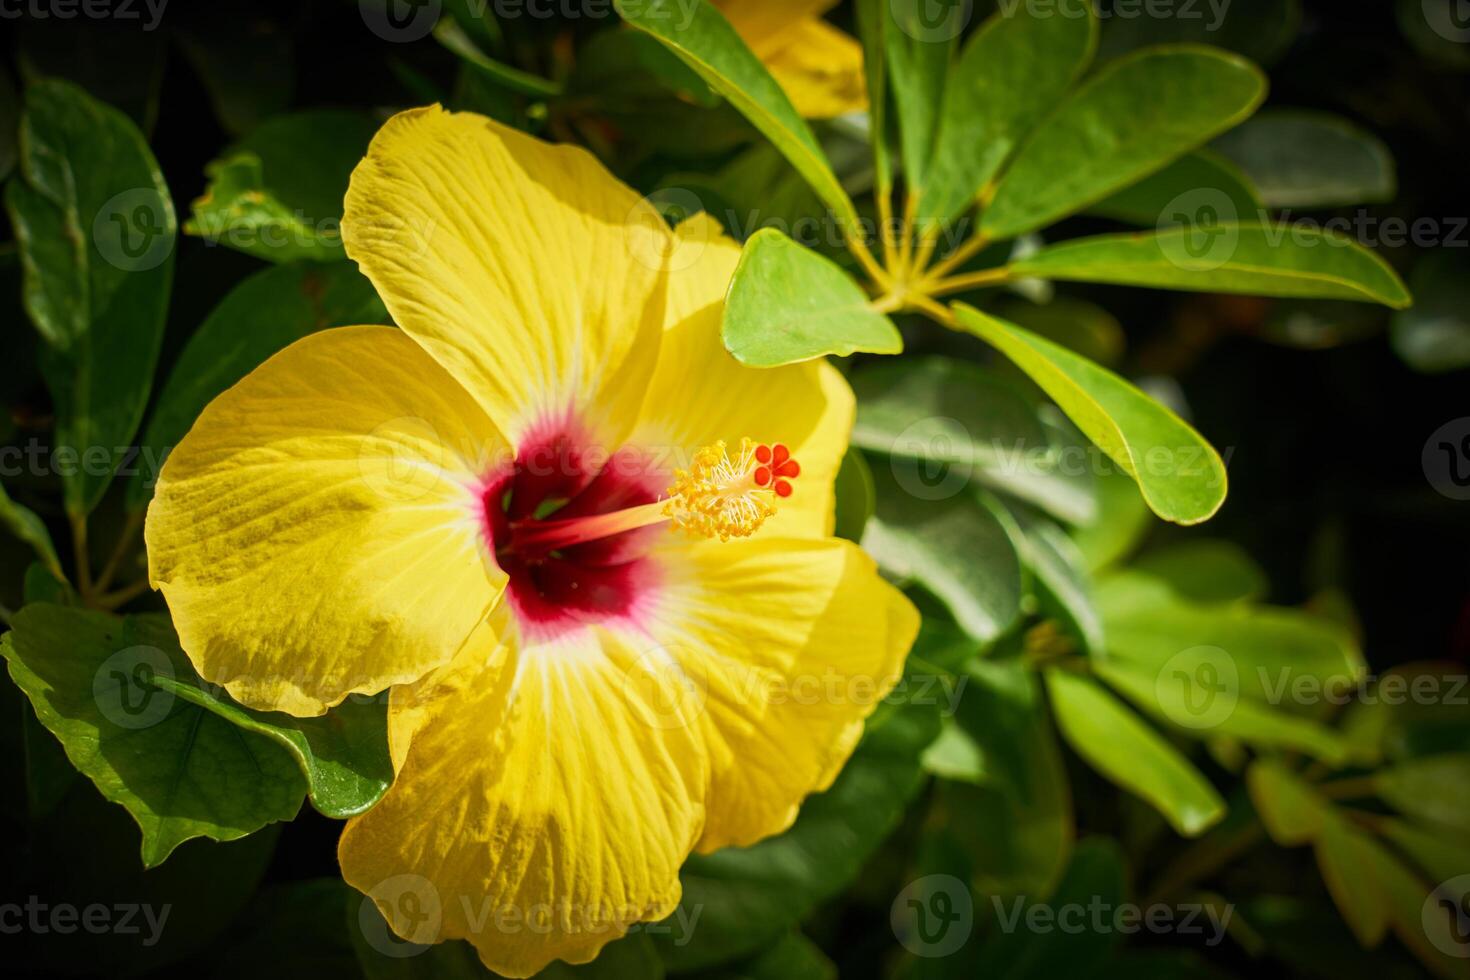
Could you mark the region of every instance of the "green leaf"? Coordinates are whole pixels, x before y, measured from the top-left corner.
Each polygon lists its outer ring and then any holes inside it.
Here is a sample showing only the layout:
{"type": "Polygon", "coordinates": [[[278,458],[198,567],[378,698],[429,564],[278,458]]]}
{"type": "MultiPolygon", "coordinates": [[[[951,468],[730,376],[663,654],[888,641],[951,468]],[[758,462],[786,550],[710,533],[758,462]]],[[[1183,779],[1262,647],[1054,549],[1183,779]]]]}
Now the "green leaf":
{"type": "Polygon", "coordinates": [[[1173,226],[1151,234],[1104,235],[1051,245],[1008,266],[1011,276],[1126,285],[1175,290],[1305,298],[1340,299],[1380,303],[1399,310],[1408,306],[1412,299],[1396,273],[1383,259],[1342,235],[1307,225],[1276,225],[1217,223],[1214,205],[1206,200],[1184,203],[1167,219],[1173,226]]]}
{"type": "Polygon", "coordinates": [[[1311,208],[1334,207],[1392,200],[1397,190],[1394,161],[1389,149],[1381,140],[1342,117],[1319,111],[1268,109],[1215,141],[1214,147],[1231,160],[1249,177],[1266,205],[1273,208],[1311,208]]]}
{"type": "Polygon", "coordinates": [[[1035,303],[1018,297],[998,304],[997,314],[1041,336],[1105,366],[1114,366],[1121,360],[1126,344],[1124,332],[1116,317],[1098,305],[1068,296],[1054,296],[1050,301],[1035,303]]]}
{"type": "Polygon", "coordinates": [[[578,965],[555,962],[536,975],[537,980],[663,980],[665,971],[656,946],[646,932],[640,932],[609,943],[592,962],[578,965]]]}
{"type": "Polygon", "coordinates": [[[1164,580],[1182,599],[1202,603],[1250,601],[1263,598],[1269,585],[1263,570],[1241,547],[1229,541],[1213,539],[1194,539],[1150,552],[1131,563],[1130,569],[1164,580]]]}
{"type": "Polygon", "coordinates": [[[1080,841],[1054,894],[1044,900],[1041,894],[1015,898],[994,910],[1000,931],[992,936],[981,952],[979,967],[970,975],[998,980],[1049,980],[1058,976],[1089,975],[1105,962],[1122,937],[1116,928],[1077,928],[1065,910],[1098,907],[1118,909],[1126,899],[1124,859],[1117,843],[1101,837],[1080,841]],[[1035,929],[1025,925],[1036,906],[1045,906],[1057,929],[1035,929]]]}
{"type": "Polygon", "coordinates": [[[1216,790],[1179,751],[1092,679],[1062,670],[1050,670],[1044,675],[1058,727],[1075,752],[1109,780],[1143,798],[1165,816],[1176,831],[1187,837],[1197,837],[1225,815],[1225,803],[1216,790]]]}
{"type": "Polygon", "coordinates": [[[977,659],[967,664],[958,677],[965,685],[958,693],[953,731],[967,742],[977,765],[968,778],[977,785],[947,787],[943,798],[952,836],[974,860],[976,885],[987,893],[1006,896],[1050,894],[1064,870],[1074,842],[1072,801],[1065,768],[1046,709],[1038,676],[1014,658],[1006,660],[977,659]]]}
{"type": "Polygon", "coordinates": [[[58,557],[49,533],[39,516],[29,509],[12,500],[0,483],[0,524],[18,539],[31,546],[49,571],[59,577],[63,575],[58,557]]]}
{"type": "Polygon", "coordinates": [[[18,137],[21,115],[21,100],[13,84],[8,69],[0,69],[0,180],[8,177],[13,169],[19,156],[18,137]]]}
{"type": "Polygon", "coordinates": [[[840,267],[828,259],[800,245],[777,230],[768,228],[756,232],[745,244],[726,297],[722,325],[725,346],[738,361],[756,367],[772,367],[832,355],[844,356],[858,351],[895,355],[902,350],[902,339],[890,319],[870,308],[866,294],[840,267]]]}
{"type": "Polygon", "coordinates": [[[1152,516],[1131,478],[1111,469],[1096,474],[1095,485],[1096,514],[1092,519],[1073,529],[1072,536],[1082,553],[1089,571],[1095,573],[1116,563],[1126,557],[1137,547],[1153,524],[1152,516]]]}
{"type": "Polygon", "coordinates": [[[1068,446],[1061,443],[1040,419],[1040,406],[1007,378],[994,371],[956,359],[932,356],[863,365],[850,378],[859,405],[851,442],[861,448],[893,457],[894,472],[934,485],[933,480],[961,480],[966,473],[986,485],[1020,497],[1067,521],[1089,521],[1095,513],[1087,468],[1078,469],[1068,446]]]}
{"type": "Polygon", "coordinates": [[[683,0],[616,0],[615,7],[626,22],[662,41],[719,93],[726,98],[785,155],[831,209],[845,230],[858,227],[858,214],[833,172],[814,136],[777,82],[719,12],[703,0],[692,5],[683,0]]]}
{"type": "Polygon", "coordinates": [[[315,110],[271,118],[205,168],[208,181],[205,194],[191,203],[191,217],[185,224],[185,233],[204,238],[210,245],[221,244],[274,263],[294,260],[337,261],[344,257],[340,228],[344,197],[351,172],[361,159],[376,128],[375,120],[363,113],[333,110],[315,110]]]}
{"type": "Polygon", "coordinates": [[[159,689],[206,710],[246,731],[269,738],[288,752],[306,779],[308,796],[316,810],[332,819],[345,819],[366,811],[381,798],[392,782],[393,773],[387,747],[386,704],[348,699],[321,717],[299,718],[276,712],[257,712],[238,705],[223,690],[199,681],[159,675],[152,681],[159,689]]]}
{"type": "Polygon", "coordinates": [[[886,49],[886,31],[891,22],[888,12],[888,0],[855,0],[855,17],[863,50],[865,80],[869,103],[869,115],[870,142],[874,166],[875,194],[884,197],[891,195],[893,172],[888,143],[886,49]]]}
{"type": "Polygon", "coordinates": [[[750,958],[700,975],[708,980],[789,980],[797,977],[809,980],[837,980],[837,969],[818,946],[799,932],[791,931],[764,951],[750,958]]]}
{"type": "Polygon", "coordinates": [[[23,304],[48,345],[41,362],[56,407],[55,459],[74,456],[63,477],[66,510],[74,517],[86,516],[101,499],[141,421],[160,347],[172,276],[175,220],[166,184],[140,132],[124,114],[95,100],[68,82],[38,82],[28,89],[22,131],[21,174],[6,185],[6,202],[16,233],[24,276],[23,304]]]}
{"type": "Polygon", "coordinates": [[[315,331],[336,326],[389,322],[386,312],[368,280],[349,262],[330,263],[292,263],[266,268],[238,283],[213,310],[188,341],[161,390],[140,445],[138,474],[127,486],[127,505],[131,511],[141,509],[149,500],[166,452],[180,441],[209,402],[290,343],[315,331]]]}
{"type": "Polygon", "coordinates": [[[1133,7],[1134,16],[1123,16],[1124,8],[1118,8],[1117,15],[1108,20],[1102,33],[1098,58],[1109,60],[1147,46],[1173,42],[1194,42],[1208,44],[1231,50],[1261,64],[1272,65],[1289,49],[1300,28],[1302,16],[1300,0],[1231,0],[1227,3],[1188,5],[1182,4],[1171,8],[1161,17],[1146,7],[1133,7]]]}
{"type": "Polygon", "coordinates": [[[691,855],[681,871],[683,894],[677,913],[665,922],[671,931],[653,935],[669,972],[697,970],[749,954],[773,943],[822,902],[843,889],[861,870],[866,860],[892,830],[922,778],[917,758],[937,734],[938,716],[932,707],[905,703],[870,719],[864,738],[831,788],[806,800],[791,830],[747,848],[729,848],[707,855],[691,855]]]}
{"type": "Polygon", "coordinates": [[[1375,874],[1378,847],[1372,839],[1329,812],[1315,842],[1315,854],[1325,884],[1336,906],[1362,946],[1368,949],[1379,944],[1387,930],[1389,922],[1386,897],[1375,874]]]}
{"type": "Polygon", "coordinates": [[[1213,206],[1221,213],[1223,220],[1252,220],[1262,216],[1264,205],[1259,194],[1239,167],[1217,153],[1201,149],[1182,156],[1161,170],[1091,206],[1089,213],[1147,227],[1156,227],[1171,217],[1171,206],[1177,207],[1179,202],[1199,202],[1199,206],[1213,206]]]}
{"type": "Polygon", "coordinates": [[[1138,483],[1145,500],[1159,517],[1182,524],[1198,523],[1211,517],[1223,502],[1226,491],[1226,470],[1218,454],[1196,431],[1170,411],[1115,374],[1035,334],[959,303],[952,307],[961,325],[1000,350],[1051,396],[1082,432],[1138,483]]]}
{"type": "Polygon", "coordinates": [[[1298,698],[1320,702],[1352,687],[1366,671],[1362,655],[1351,634],[1341,625],[1296,609],[1244,603],[1195,603],[1182,598],[1165,581],[1131,570],[1102,577],[1094,588],[1094,602],[1101,612],[1110,660],[1130,663],[1156,677],[1192,678],[1219,690],[1226,704],[1201,710],[1198,722],[1203,728],[1206,717],[1225,713],[1229,702],[1239,697],[1288,708],[1298,698]]]}
{"type": "Polygon", "coordinates": [[[879,467],[874,473],[878,504],[861,543],[891,578],[919,583],[945,605],[968,635],[983,643],[995,640],[1019,618],[1022,589],[1020,562],[1006,529],[993,513],[963,489],[965,480],[952,487],[947,479],[932,485],[897,467],[879,467]]]}
{"type": "Polygon", "coordinates": [[[968,14],[968,7],[952,4],[938,20],[918,3],[884,3],[886,22],[883,30],[886,82],[897,120],[900,155],[907,192],[910,196],[921,197],[932,152],[953,51],[968,14]]]}
{"type": "Polygon", "coordinates": [[[266,15],[243,4],[219,3],[210,5],[204,17],[176,30],[173,36],[210,97],[216,116],[231,136],[240,136],[275,114],[285,111],[291,101],[296,79],[293,61],[293,38],[283,26],[266,15]],[[250,24],[242,30],[241,16],[250,16],[250,24]]]}
{"type": "Polygon", "coordinates": [[[1442,373],[1470,366],[1470,277],[1464,257],[1456,250],[1440,248],[1424,256],[1413,268],[1410,279],[1415,302],[1412,308],[1394,313],[1391,324],[1390,341],[1399,358],[1413,370],[1425,373],[1442,373]]]}
{"type": "Polygon", "coordinates": [[[1318,792],[1281,763],[1269,759],[1254,762],[1246,772],[1246,781],[1252,802],[1271,839],[1281,846],[1290,847],[1312,842],[1319,838],[1327,821],[1332,818],[1330,807],[1318,792]]]}
{"type": "Polygon", "coordinates": [[[1462,840],[1448,840],[1441,828],[1422,826],[1395,819],[1385,819],[1378,826],[1379,831],[1435,881],[1443,881],[1465,874],[1470,865],[1470,844],[1462,840]]]}
{"type": "Polygon", "coordinates": [[[1374,780],[1378,795],[1386,802],[1404,814],[1461,833],[1470,833],[1470,753],[1451,753],[1407,760],[1375,774],[1374,780]]]}
{"type": "Polygon", "coordinates": [[[1300,718],[1259,702],[1231,695],[1228,690],[1213,696],[1228,699],[1219,703],[1228,710],[1218,711],[1210,693],[1200,694],[1203,682],[1184,667],[1173,667],[1157,673],[1124,660],[1102,660],[1093,664],[1094,673],[1133,703],[1161,722],[1172,723],[1179,732],[1202,738],[1229,735],[1256,746],[1302,751],[1334,766],[1345,761],[1349,752],[1344,739],[1331,729],[1312,720],[1300,718]]]}
{"type": "Polygon", "coordinates": [[[1041,123],[1015,154],[982,218],[980,232],[997,241],[1036,230],[1092,204],[1158,170],[1249,116],[1265,97],[1266,80],[1257,67],[1240,57],[1203,46],[1179,45],[1147,49],[1107,65],[1077,89],[1041,123]]]}
{"type": "Polygon", "coordinates": [[[494,84],[525,95],[541,98],[555,97],[562,93],[562,86],[552,81],[499,62],[484,54],[451,14],[440,17],[433,30],[433,36],[440,44],[463,60],[466,65],[494,84]]]}
{"type": "Polygon", "coordinates": [[[875,509],[875,488],[873,475],[860,450],[854,446],[850,446],[844,456],[835,482],[834,491],[836,499],[834,536],[857,542],[861,540],[865,528],[875,509]]]}
{"type": "Polygon", "coordinates": [[[1043,616],[1059,622],[1084,653],[1100,654],[1105,646],[1101,621],[1091,599],[1091,585],[1084,558],[1075,544],[1059,526],[1021,505],[996,503],[1006,508],[1016,527],[1016,546],[1023,563],[1032,573],[1037,596],[1038,612],[1043,616]]]}
{"type": "Polygon", "coordinates": [[[18,612],[0,647],[15,682],[27,693],[41,723],[60,739],[72,764],[90,778],[106,798],[125,807],[143,831],[142,858],[146,868],[160,864],[179,844],[196,836],[228,841],[250,834],[271,822],[292,819],[299,809],[305,786],[289,755],[268,739],[243,731],[229,722],[154,685],[150,677],[188,677],[193,673],[166,618],[151,616],[118,617],[59,606],[32,603],[18,612]]]}
{"type": "Polygon", "coordinates": [[[1022,2],[1011,9],[998,11],[968,39],[945,88],[932,164],[917,206],[921,227],[950,222],[988,192],[984,190],[1024,138],[1057,103],[1091,61],[1097,43],[1097,18],[1090,4],[1082,4],[1077,16],[1058,16],[1056,10],[1022,2]]]}

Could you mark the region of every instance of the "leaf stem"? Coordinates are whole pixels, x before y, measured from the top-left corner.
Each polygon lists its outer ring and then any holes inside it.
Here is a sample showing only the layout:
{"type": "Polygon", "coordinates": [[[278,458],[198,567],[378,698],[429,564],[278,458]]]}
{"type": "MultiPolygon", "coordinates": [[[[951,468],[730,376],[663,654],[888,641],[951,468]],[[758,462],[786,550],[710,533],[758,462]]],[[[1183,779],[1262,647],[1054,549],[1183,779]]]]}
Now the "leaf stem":
{"type": "Polygon", "coordinates": [[[896,274],[899,279],[909,279],[909,273],[912,269],[913,241],[911,233],[916,218],[918,201],[917,195],[905,192],[904,205],[900,231],[900,241],[899,268],[896,274]]]}
{"type": "Polygon", "coordinates": [[[972,273],[940,279],[927,279],[921,285],[925,294],[932,297],[936,297],[972,289],[1000,285],[1010,280],[1012,274],[1009,267],[1001,266],[972,273]]]}
{"type": "Polygon", "coordinates": [[[119,533],[114,549],[92,587],[98,593],[103,593],[109,586],[142,525],[144,511],[134,511],[128,515],[126,523],[119,533]]]}
{"type": "Polygon", "coordinates": [[[878,221],[879,219],[878,234],[884,258],[884,265],[889,271],[897,272],[897,254],[891,234],[893,219],[891,195],[891,187],[885,188],[879,187],[877,193],[878,221]]]}
{"type": "Polygon", "coordinates": [[[92,604],[102,609],[110,611],[143,594],[150,588],[149,578],[145,577],[111,593],[93,596],[92,604]]]}
{"type": "Polygon", "coordinates": [[[933,280],[937,280],[941,277],[946,275],[980,252],[992,242],[983,232],[978,232],[938,263],[931,269],[927,278],[933,280]]]}
{"type": "Polygon", "coordinates": [[[74,558],[77,568],[77,587],[81,597],[88,598],[92,593],[93,588],[88,545],[87,521],[85,516],[69,514],[69,520],[72,532],[74,558]]]}
{"type": "Polygon", "coordinates": [[[849,250],[860,262],[871,279],[881,288],[885,290],[891,286],[892,280],[888,273],[877,262],[872,253],[858,235],[849,233],[847,237],[847,243],[849,250]]]}

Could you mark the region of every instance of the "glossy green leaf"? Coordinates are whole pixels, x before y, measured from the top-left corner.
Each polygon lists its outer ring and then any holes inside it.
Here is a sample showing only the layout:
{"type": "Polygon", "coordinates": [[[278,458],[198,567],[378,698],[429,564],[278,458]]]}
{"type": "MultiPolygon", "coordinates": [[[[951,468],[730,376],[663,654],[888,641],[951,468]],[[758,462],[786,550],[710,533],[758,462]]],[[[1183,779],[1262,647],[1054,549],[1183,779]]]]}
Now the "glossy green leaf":
{"type": "Polygon", "coordinates": [[[1045,115],[1051,111],[1092,59],[1097,39],[1097,18],[1090,4],[1080,4],[1072,16],[1060,16],[1055,8],[1020,2],[991,16],[967,41],[945,89],[932,164],[917,206],[921,225],[944,224],[957,217],[982,196],[1016,148],[1045,115]]]}
{"type": "Polygon", "coordinates": [[[885,80],[895,113],[906,194],[921,196],[925,185],[953,52],[969,10],[961,5],[950,6],[937,18],[921,4],[887,2],[882,5],[887,21],[884,27],[885,80]]]}
{"type": "Polygon", "coordinates": [[[1413,307],[1395,313],[1391,323],[1390,340],[1395,353],[1411,368],[1422,373],[1441,373],[1470,367],[1470,271],[1463,255],[1457,250],[1440,248],[1422,257],[1412,270],[1410,278],[1414,300],[1413,307]]]}
{"type": "Polygon", "coordinates": [[[1039,612],[1042,616],[1060,622],[1082,652],[1099,655],[1105,646],[1101,620],[1091,598],[1091,583],[1081,552],[1060,526],[1022,505],[997,503],[1006,508],[1018,532],[1015,543],[1024,565],[1031,571],[1039,612]]]}
{"type": "Polygon", "coordinates": [[[626,22],[663,42],[700,75],[713,89],[726,98],[785,155],[831,209],[845,228],[857,228],[857,212],[833,172],[814,136],[783,90],[719,12],[706,2],[692,4],[677,0],[616,0],[615,7],[626,22]]]}
{"type": "Polygon", "coordinates": [[[1181,45],[1147,49],[1109,64],[1083,84],[1045,118],[1016,152],[981,220],[981,232],[994,239],[1011,238],[1043,227],[1086,207],[1156,171],[1248,117],[1265,97],[1265,78],[1255,66],[1237,56],[1203,46],[1181,45]]]}
{"type": "Polygon", "coordinates": [[[1106,778],[1151,803],[1180,835],[1196,837],[1225,816],[1225,805],[1218,792],[1178,750],[1092,679],[1061,669],[1046,672],[1047,689],[1059,729],[1075,752],[1106,778]]]}
{"type": "Polygon", "coordinates": [[[755,952],[775,941],[858,874],[867,859],[892,829],[922,779],[917,758],[938,732],[938,714],[931,706],[905,704],[892,707],[883,704],[870,720],[864,738],[830,789],[807,799],[792,829],[747,848],[729,848],[707,855],[691,855],[681,871],[683,894],[678,911],[664,923],[670,929],[652,934],[670,973],[697,970],[755,952]]]}
{"type": "Polygon", "coordinates": [[[562,86],[552,81],[492,59],[482,51],[453,16],[442,16],[433,28],[433,35],[436,40],[491,83],[525,95],[542,98],[554,97],[561,94],[562,86]]]}
{"type": "Polygon", "coordinates": [[[1379,797],[1401,812],[1427,822],[1462,833],[1470,833],[1470,753],[1450,753],[1408,760],[1377,773],[1374,778],[1379,797]]]}
{"type": "Polygon", "coordinates": [[[1039,304],[1018,298],[1000,302],[996,311],[998,315],[1104,366],[1116,366],[1123,356],[1126,340],[1121,324],[1111,313],[1096,304],[1067,296],[1057,296],[1039,304]]]}
{"type": "Polygon", "coordinates": [[[992,370],[959,360],[934,356],[864,365],[850,379],[859,402],[852,438],[853,445],[892,457],[895,471],[932,485],[936,480],[957,481],[968,472],[977,482],[1022,498],[1069,522],[1089,521],[1095,512],[1089,471],[1074,447],[1042,420],[1042,407],[1011,380],[992,370]]]}
{"type": "Polygon", "coordinates": [[[1392,931],[1430,973],[1445,980],[1464,980],[1470,976],[1470,964],[1465,957],[1464,910],[1470,906],[1470,891],[1464,883],[1463,873],[1446,882],[1431,884],[1415,874],[1375,840],[1363,835],[1359,852],[1366,861],[1351,869],[1359,882],[1366,880],[1379,896],[1392,931]]]}
{"type": "Polygon", "coordinates": [[[1380,139],[1348,120],[1326,112],[1274,109],[1265,111],[1216,140],[1213,147],[1236,164],[1248,176],[1266,205],[1273,208],[1314,208],[1343,206],[1392,200],[1397,190],[1394,160],[1387,146],[1380,139]]]}
{"type": "Polygon", "coordinates": [[[351,171],[361,159],[376,128],[375,120],[363,113],[334,110],[315,110],[271,118],[205,168],[208,181],[205,194],[193,202],[185,233],[276,263],[295,260],[334,261],[344,258],[340,229],[344,197],[351,171]]]}
{"type": "Polygon", "coordinates": [[[1195,201],[1217,208],[1221,221],[1248,221],[1262,218],[1264,205],[1259,193],[1239,167],[1217,153],[1202,149],[1186,154],[1155,173],[1099,201],[1088,209],[1089,213],[1147,227],[1156,227],[1172,218],[1170,210],[1181,202],[1195,201]]]}
{"type": "Polygon", "coordinates": [[[834,493],[836,498],[834,535],[855,542],[860,541],[864,530],[875,509],[875,485],[871,470],[859,449],[851,445],[844,456],[834,486],[834,493]]]}
{"type": "Polygon", "coordinates": [[[902,351],[902,340],[891,320],[870,308],[866,294],[851,277],[832,261],[800,245],[776,229],[760,229],[746,242],[727,294],[722,323],[724,345],[739,362],[756,367],[771,367],[832,355],[845,356],[858,351],[893,355],[902,351]]]}
{"type": "Polygon", "coordinates": [[[57,576],[62,575],[59,559],[46,526],[35,512],[11,499],[0,483],[0,525],[11,534],[31,547],[44,563],[46,568],[57,576]]]}
{"type": "Polygon", "coordinates": [[[1378,256],[1344,236],[1309,225],[1298,226],[1218,223],[1209,201],[1186,201],[1168,220],[1173,226],[1152,234],[1108,235],[1069,241],[1047,247],[1008,266],[1012,276],[1149,287],[1160,289],[1306,298],[1340,299],[1380,303],[1399,310],[1410,305],[1411,297],[1394,270],[1378,256]]]}
{"type": "Polygon", "coordinates": [[[368,280],[348,261],[334,263],[292,263],[266,268],[241,281],[226,295],[192,335],[163,385],[142,439],[136,467],[137,474],[127,487],[127,506],[133,511],[147,505],[167,451],[180,441],[209,402],[284,347],[310,333],[335,326],[390,322],[386,312],[368,280]]]}
{"type": "Polygon", "coordinates": [[[63,476],[66,510],[75,517],[85,516],[102,497],[135,434],[146,403],[161,342],[172,276],[176,219],[159,167],[137,129],[124,114],[95,100],[68,82],[41,82],[28,88],[22,129],[20,173],[6,184],[6,201],[21,253],[24,307],[48,345],[41,362],[56,408],[55,458],[60,462],[63,452],[74,457],[63,476]]]}
{"type": "Polygon", "coordinates": [[[290,755],[269,739],[240,730],[237,726],[154,685],[153,677],[188,677],[193,673],[166,618],[148,616],[120,617],[64,607],[33,603],[17,613],[0,647],[15,682],[27,693],[41,723],[60,739],[72,764],[91,779],[106,798],[125,807],[143,831],[142,860],[147,868],[161,863],[180,843],[197,836],[229,841],[249,834],[272,822],[293,819],[300,807],[305,784],[290,755]]]}
{"type": "Polygon", "coordinates": [[[888,575],[898,580],[919,583],[943,603],[966,633],[980,642],[993,641],[1019,617],[1022,589],[1020,564],[1008,532],[995,515],[964,489],[965,478],[953,483],[954,472],[932,484],[926,481],[917,467],[908,467],[896,459],[891,467],[876,467],[877,507],[861,542],[888,575]]]}
{"type": "Polygon", "coordinates": [[[349,699],[321,717],[297,718],[277,712],[256,712],[238,705],[222,691],[197,680],[158,676],[152,681],[159,689],[206,710],[246,731],[267,737],[287,751],[300,768],[306,780],[309,800],[320,813],[334,819],[344,819],[366,811],[385,794],[394,776],[388,753],[385,703],[349,699]]]}
{"type": "Polygon", "coordinates": [[[1195,430],[1167,409],[1116,375],[1070,351],[1010,323],[986,315],[961,303],[953,306],[960,325],[999,349],[1051,396],[1082,432],[1137,482],[1145,500],[1158,516],[1182,524],[1198,523],[1211,517],[1223,502],[1226,491],[1226,470],[1218,454],[1195,430]]]}

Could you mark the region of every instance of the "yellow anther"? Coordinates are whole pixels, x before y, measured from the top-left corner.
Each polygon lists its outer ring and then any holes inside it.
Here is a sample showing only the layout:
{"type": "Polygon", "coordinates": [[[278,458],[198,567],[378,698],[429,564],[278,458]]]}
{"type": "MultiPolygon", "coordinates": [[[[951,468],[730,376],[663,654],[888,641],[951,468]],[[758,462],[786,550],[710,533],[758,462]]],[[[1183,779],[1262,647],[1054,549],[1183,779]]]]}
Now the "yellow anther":
{"type": "MultiPolygon", "coordinates": [[[[752,535],[775,511],[777,477],[771,467],[771,449],[744,438],[737,454],[731,457],[723,440],[701,449],[694,456],[691,469],[676,471],[674,484],[668,488],[663,512],[678,526],[695,536],[718,537],[722,540],[752,535]]],[[[788,482],[784,493],[791,493],[788,482]]]]}

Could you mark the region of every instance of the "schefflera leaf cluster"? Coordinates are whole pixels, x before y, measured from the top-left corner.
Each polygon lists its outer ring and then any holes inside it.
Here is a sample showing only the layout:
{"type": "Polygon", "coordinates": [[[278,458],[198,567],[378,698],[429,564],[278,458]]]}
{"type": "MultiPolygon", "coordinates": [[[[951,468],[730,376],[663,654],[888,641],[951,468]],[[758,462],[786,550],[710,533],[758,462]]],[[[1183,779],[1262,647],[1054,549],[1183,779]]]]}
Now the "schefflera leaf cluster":
{"type": "Polygon", "coordinates": [[[751,236],[731,287],[723,325],[726,347],[742,362],[769,367],[826,355],[899,353],[903,340],[890,315],[915,311],[948,328],[975,334],[1012,360],[1126,473],[1136,480],[1151,511],[1167,521],[1192,525],[1213,515],[1226,497],[1225,465],[1203,437],[1166,407],[1111,371],[985,309],[995,287],[1033,279],[1408,305],[1410,295],[1389,265],[1342,235],[1275,226],[1243,172],[1200,147],[1246,121],[1265,99],[1267,83],[1262,71],[1239,54],[1192,43],[1159,44],[1095,65],[1099,26],[1093,5],[1007,5],[961,40],[961,24],[930,24],[916,5],[859,0],[855,8],[866,60],[877,235],[873,236],[810,129],[760,62],[713,6],[698,3],[688,24],[673,15],[674,0],[618,4],[626,21],[662,42],[755,125],[823,201],[852,255],[852,271],[769,228],[751,236]],[[1150,229],[1013,248],[1008,245],[1085,210],[1129,220],[1152,215],[1150,229]],[[1156,473],[1143,464],[1152,447],[1201,456],[1202,465],[1156,473]]]}

